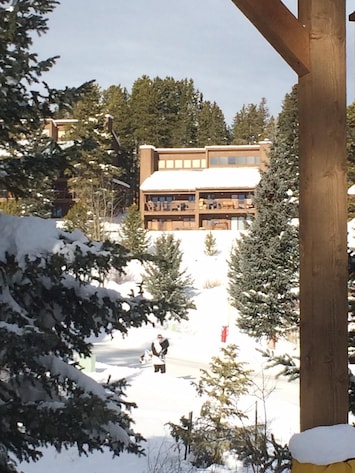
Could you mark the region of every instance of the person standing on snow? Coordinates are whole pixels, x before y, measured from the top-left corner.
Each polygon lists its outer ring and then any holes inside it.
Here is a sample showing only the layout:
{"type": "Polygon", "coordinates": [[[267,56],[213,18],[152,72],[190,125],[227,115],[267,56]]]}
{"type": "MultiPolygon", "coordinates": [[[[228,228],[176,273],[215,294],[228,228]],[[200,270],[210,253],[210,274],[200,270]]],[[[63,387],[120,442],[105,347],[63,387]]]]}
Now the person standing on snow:
{"type": "Polygon", "coordinates": [[[168,351],[169,343],[168,339],[163,337],[161,334],[158,334],[156,339],[152,343],[151,348],[152,356],[152,360],[154,368],[154,372],[158,372],[165,373],[166,371],[165,357],[168,351]]]}

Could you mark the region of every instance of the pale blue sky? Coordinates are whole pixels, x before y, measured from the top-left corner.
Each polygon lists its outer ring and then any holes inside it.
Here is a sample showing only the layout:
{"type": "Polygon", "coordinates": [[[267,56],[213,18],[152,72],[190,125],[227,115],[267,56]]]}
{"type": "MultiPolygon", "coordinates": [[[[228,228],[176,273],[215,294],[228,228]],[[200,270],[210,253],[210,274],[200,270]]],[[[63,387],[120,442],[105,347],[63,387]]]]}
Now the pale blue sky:
{"type": "MultiPolygon", "coordinates": [[[[88,80],[95,79],[103,89],[111,85],[120,85],[130,90],[135,80],[145,74],[153,78],[157,76],[163,78],[170,76],[176,79],[191,78],[206,100],[216,101],[224,113],[227,123],[231,124],[234,116],[243,106],[252,103],[258,104],[262,97],[266,98],[270,113],[276,116],[279,112],[285,95],[297,81],[297,76],[230,0],[63,0],[50,17],[48,33],[35,42],[35,50],[43,58],[55,55],[61,56],[53,70],[44,77],[52,87],[77,86],[88,80]]],[[[355,23],[349,25],[348,71],[353,74],[353,52],[355,23]]],[[[348,104],[354,100],[354,77],[348,80],[348,104]]],[[[284,0],[285,4],[294,12],[297,5],[297,0],[284,0]]]]}

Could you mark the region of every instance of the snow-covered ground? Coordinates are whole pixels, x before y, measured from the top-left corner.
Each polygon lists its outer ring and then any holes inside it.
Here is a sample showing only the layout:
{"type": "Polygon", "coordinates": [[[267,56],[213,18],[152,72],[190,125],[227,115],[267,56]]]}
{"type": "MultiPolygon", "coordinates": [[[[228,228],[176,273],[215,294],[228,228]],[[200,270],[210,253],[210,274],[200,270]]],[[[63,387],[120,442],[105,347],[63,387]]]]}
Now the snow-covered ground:
{"type": "MultiPolygon", "coordinates": [[[[170,323],[158,328],[147,327],[133,329],[124,340],[119,334],[112,340],[108,337],[95,341],[96,364],[92,363],[89,374],[96,380],[116,379],[126,377],[130,385],[127,391],[128,400],[136,402],[138,407],[133,411],[135,429],[146,438],[145,444],[146,456],[139,457],[126,453],[113,459],[109,452],[95,453],[87,457],[79,457],[75,449],[58,453],[53,449],[45,449],[43,458],[35,464],[20,464],[25,473],[61,473],[65,471],[72,473],[180,473],[193,472],[191,465],[182,461],[182,454],[178,454],[166,423],[170,421],[178,423],[180,418],[192,411],[197,415],[201,402],[191,382],[198,380],[199,366],[205,369],[213,356],[219,354],[219,350],[224,344],[221,340],[221,328],[228,324],[227,343],[236,343],[240,348],[240,359],[248,363],[250,368],[254,370],[255,393],[242,399],[240,404],[253,421],[256,406],[261,417],[265,407],[268,426],[279,442],[288,443],[291,437],[299,432],[298,383],[276,377],[277,369],[265,370],[265,361],[258,350],[267,346],[262,342],[258,343],[237,331],[235,324],[236,313],[228,303],[226,286],[227,282],[227,262],[236,233],[229,231],[213,231],[219,253],[214,257],[204,255],[204,242],[207,232],[203,231],[175,232],[175,236],[181,240],[181,247],[184,253],[184,265],[195,280],[195,302],[197,309],[191,312],[189,320],[180,324],[170,323]],[[139,363],[139,356],[160,331],[170,340],[166,374],[154,373],[150,365],[139,363]]],[[[124,283],[118,286],[121,293],[135,285],[139,278],[140,266],[131,265],[124,283]]],[[[243,471],[242,466],[231,459],[226,467],[214,467],[204,471],[210,472],[243,471]]],[[[291,343],[282,342],[275,348],[281,353],[297,353],[298,347],[291,343]]],[[[295,446],[302,444],[302,437],[295,436],[295,446]]],[[[159,237],[160,232],[151,232],[152,239],[159,237]]],[[[116,282],[110,281],[110,287],[115,287],[116,282]]],[[[321,439],[324,444],[326,435],[321,439]]]]}
{"type": "MultiPolygon", "coordinates": [[[[255,383],[258,397],[248,396],[242,400],[242,406],[254,420],[256,402],[261,403],[261,392],[267,393],[266,410],[271,429],[280,441],[287,443],[291,435],[299,430],[298,385],[274,378],[275,372],[263,369],[265,362],[256,348],[267,348],[238,332],[234,324],[236,312],[228,303],[227,290],[227,262],[236,234],[230,231],[213,231],[218,252],[217,256],[206,256],[204,240],[207,232],[203,231],[175,232],[174,235],[181,240],[181,248],[184,254],[183,265],[195,280],[194,289],[196,310],[191,311],[189,320],[180,324],[169,322],[158,328],[147,327],[133,329],[124,340],[119,333],[113,340],[109,337],[95,341],[96,363],[88,364],[89,374],[96,380],[116,379],[126,377],[130,385],[127,391],[128,400],[136,402],[138,407],[133,411],[135,429],[146,438],[145,444],[146,456],[140,457],[130,454],[124,454],[113,459],[109,452],[95,453],[87,457],[79,457],[75,449],[58,453],[53,449],[47,449],[39,462],[32,464],[20,464],[25,473],[55,473],[65,471],[72,473],[108,473],[120,471],[127,473],[144,473],[174,471],[191,472],[191,465],[182,463],[177,471],[178,454],[166,423],[171,421],[178,423],[180,418],[191,411],[198,416],[201,401],[191,383],[199,378],[199,367],[207,368],[212,356],[217,355],[224,344],[221,340],[222,326],[228,326],[227,343],[236,343],[240,348],[240,359],[249,363],[249,367],[255,370],[255,383]],[[154,374],[152,366],[139,363],[139,356],[155,337],[158,331],[162,332],[170,341],[166,374],[154,374]],[[127,366],[122,365],[122,357],[127,360],[127,366]]],[[[140,266],[132,264],[123,283],[117,286],[121,293],[129,290],[139,280],[140,266]]],[[[298,350],[293,344],[279,350],[298,350]]],[[[152,242],[161,232],[150,232],[152,242]]],[[[113,289],[117,284],[112,281],[108,283],[113,289]]],[[[264,409],[260,403],[259,412],[264,409]]],[[[233,461],[229,466],[234,469],[233,461]]]]}

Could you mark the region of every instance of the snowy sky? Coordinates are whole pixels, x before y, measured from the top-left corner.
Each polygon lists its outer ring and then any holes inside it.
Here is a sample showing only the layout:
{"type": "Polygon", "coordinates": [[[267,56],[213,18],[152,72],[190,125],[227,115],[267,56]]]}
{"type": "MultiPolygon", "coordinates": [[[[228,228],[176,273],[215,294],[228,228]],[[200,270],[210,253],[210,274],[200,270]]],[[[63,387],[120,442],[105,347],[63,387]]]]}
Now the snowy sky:
{"type": "MultiPolygon", "coordinates": [[[[43,57],[61,55],[56,67],[45,77],[52,87],[77,86],[87,80],[95,79],[101,87],[106,88],[113,84],[119,84],[130,90],[133,82],[144,74],[153,77],[172,77],[176,79],[191,78],[206,100],[216,101],[224,113],[227,123],[231,123],[236,112],[249,103],[258,104],[262,97],[266,98],[270,113],[276,116],[279,112],[285,95],[297,81],[297,76],[230,0],[107,0],[100,2],[93,0],[60,0],[60,4],[50,17],[50,31],[35,43],[35,50],[43,57]]],[[[352,103],[354,95],[353,50],[355,24],[348,23],[348,102],[352,103]]],[[[297,0],[284,0],[285,4],[296,14],[297,0]]],[[[352,11],[352,2],[348,2],[348,14],[352,11]]]]}

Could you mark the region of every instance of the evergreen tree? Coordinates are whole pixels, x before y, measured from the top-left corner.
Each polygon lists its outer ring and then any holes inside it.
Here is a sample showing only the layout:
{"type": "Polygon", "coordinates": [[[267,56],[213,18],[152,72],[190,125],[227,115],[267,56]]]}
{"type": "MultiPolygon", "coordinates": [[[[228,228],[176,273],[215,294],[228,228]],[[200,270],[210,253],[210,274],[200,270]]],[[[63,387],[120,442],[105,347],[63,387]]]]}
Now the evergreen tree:
{"type": "Polygon", "coordinates": [[[90,226],[88,220],[89,209],[86,206],[84,202],[76,202],[69,210],[65,216],[63,220],[64,220],[64,230],[71,232],[76,229],[80,229],[85,235],[90,235],[90,226]]]}
{"type": "Polygon", "coordinates": [[[41,136],[44,118],[50,116],[50,107],[54,96],[47,86],[41,94],[34,90],[42,73],[50,68],[55,63],[55,57],[41,62],[35,54],[29,56],[28,51],[32,43],[32,32],[46,33],[47,27],[42,15],[52,11],[56,2],[47,0],[43,5],[32,5],[23,1],[18,2],[2,1],[0,8],[0,33],[1,37],[0,56],[0,77],[1,81],[0,100],[0,144],[1,148],[0,167],[0,188],[5,196],[17,199],[20,212],[25,214],[50,215],[50,205],[52,194],[52,185],[61,162],[60,154],[51,141],[41,136]]]}
{"type": "MultiPolygon", "coordinates": [[[[0,296],[1,318],[0,337],[2,345],[1,358],[2,375],[0,385],[0,454],[7,452],[21,460],[36,460],[40,457],[39,446],[54,445],[59,451],[64,447],[77,446],[81,453],[88,453],[94,450],[100,450],[104,445],[117,455],[124,449],[136,453],[142,449],[138,444],[141,437],[132,433],[129,411],[133,404],[123,399],[124,382],[99,385],[82,373],[74,363],[76,353],[84,358],[91,355],[92,346],[87,339],[102,332],[109,334],[118,331],[124,334],[132,327],[138,327],[149,322],[154,314],[158,322],[163,322],[165,312],[170,309],[168,301],[145,300],[142,295],[123,297],[118,293],[101,287],[94,287],[93,282],[101,283],[112,268],[121,273],[130,260],[122,246],[107,243],[102,244],[91,242],[78,232],[71,234],[56,230],[54,221],[0,215],[0,240],[9,244],[3,245],[0,260],[1,289],[0,296]],[[6,235],[9,231],[18,242],[20,236],[31,232],[31,237],[36,243],[34,250],[25,255],[10,242],[6,235]]],[[[179,315],[174,310],[174,319],[179,320],[179,315]]]]}
{"type": "Polygon", "coordinates": [[[195,307],[192,301],[192,296],[188,293],[191,291],[193,282],[191,276],[187,274],[186,269],[181,269],[183,255],[180,246],[181,241],[174,238],[174,234],[162,234],[155,242],[155,248],[153,261],[146,263],[146,269],[144,277],[144,287],[151,295],[154,299],[165,300],[171,306],[170,313],[170,317],[176,317],[187,318],[190,309],[194,309],[195,307]]]}
{"type": "Polygon", "coordinates": [[[218,250],[216,246],[216,240],[213,235],[211,231],[209,231],[206,236],[205,239],[204,243],[205,245],[205,249],[204,251],[207,256],[214,256],[218,254],[218,250]]]}
{"type": "Polygon", "coordinates": [[[296,87],[291,94],[286,95],[277,125],[277,132],[273,140],[268,169],[263,173],[255,194],[255,205],[257,212],[247,234],[238,241],[232,250],[229,265],[229,293],[232,304],[239,312],[238,325],[242,330],[257,338],[265,336],[272,340],[284,335],[287,330],[297,325],[298,321],[297,299],[298,277],[298,230],[292,221],[298,214],[298,112],[296,87]]]}
{"type": "Polygon", "coordinates": [[[198,114],[198,127],[197,144],[198,146],[217,145],[224,145],[229,144],[229,133],[222,110],[219,107],[214,101],[211,105],[210,101],[205,101],[201,104],[201,108],[198,114]]]}
{"type": "Polygon", "coordinates": [[[270,130],[269,121],[269,113],[266,104],[266,100],[263,98],[259,104],[260,105],[250,104],[247,106],[243,105],[242,110],[235,115],[232,126],[232,143],[237,145],[244,144],[252,144],[264,139],[271,137],[266,135],[268,135],[270,130]]]}
{"type": "Polygon", "coordinates": [[[136,204],[132,204],[128,209],[119,231],[120,241],[121,245],[128,249],[128,250],[134,254],[142,254],[147,252],[150,243],[148,235],[148,231],[144,229],[142,218],[140,214],[139,210],[136,204]]]}
{"type": "Polygon", "coordinates": [[[62,90],[51,89],[46,83],[41,80],[41,75],[53,66],[56,58],[40,60],[37,54],[31,51],[34,34],[42,35],[48,30],[46,17],[55,7],[58,2],[54,0],[47,0],[41,3],[20,0],[15,2],[3,1],[0,6],[0,33],[1,37],[0,56],[0,78],[1,82],[0,97],[0,145],[1,149],[0,168],[0,189],[4,196],[17,199],[17,207],[22,215],[50,216],[53,197],[54,182],[63,173],[70,155],[69,148],[63,152],[52,139],[43,135],[45,120],[51,118],[61,103],[62,109],[69,107],[86,88],[87,83],[77,89],[69,88],[62,90]]]}
{"type": "Polygon", "coordinates": [[[102,100],[104,111],[112,117],[113,121],[113,132],[120,147],[116,150],[115,163],[122,171],[120,180],[129,185],[129,189],[119,195],[121,202],[120,208],[124,208],[128,206],[137,199],[139,188],[139,164],[137,144],[134,138],[129,101],[129,94],[126,88],[112,85],[107,89],[102,91],[102,100]]]}
{"type": "MultiPolygon", "coordinates": [[[[68,233],[58,230],[54,222],[34,217],[15,217],[0,213],[0,338],[1,344],[0,363],[1,369],[0,392],[0,468],[2,472],[16,471],[15,459],[23,461],[37,460],[41,457],[40,448],[52,445],[58,450],[76,445],[81,453],[87,453],[107,447],[116,456],[124,449],[133,452],[141,451],[139,443],[141,436],[132,430],[129,411],[133,404],[124,399],[124,382],[100,385],[82,373],[74,361],[75,354],[85,357],[90,356],[92,347],[88,340],[91,336],[118,331],[124,334],[132,327],[138,327],[149,322],[153,316],[162,324],[170,307],[166,301],[145,300],[141,294],[124,298],[117,292],[93,285],[101,282],[111,267],[122,273],[130,260],[125,249],[118,245],[88,241],[81,232],[68,233]]],[[[56,91],[43,85],[44,92],[31,91],[31,87],[39,83],[41,75],[53,65],[54,59],[42,61],[31,51],[32,39],[36,33],[45,33],[47,29],[47,16],[56,7],[57,1],[45,0],[38,2],[19,1],[1,1],[0,10],[0,122],[0,183],[1,189],[23,199],[35,196],[48,176],[67,167],[70,149],[61,150],[50,140],[40,141],[43,119],[50,117],[57,105],[61,111],[72,105],[83,91],[87,90],[87,84],[77,90],[56,91]]]]}
{"type": "Polygon", "coordinates": [[[237,345],[229,345],[220,349],[223,354],[219,357],[213,357],[209,370],[201,370],[201,376],[199,382],[195,385],[198,393],[206,399],[201,408],[200,416],[188,425],[187,419],[183,417],[180,425],[169,423],[173,437],[183,440],[190,448],[193,455],[193,464],[199,467],[207,467],[213,464],[223,464],[223,453],[235,450],[242,442],[242,429],[236,426],[236,421],[247,417],[239,406],[240,397],[248,392],[251,385],[251,371],[245,368],[245,364],[238,359],[239,349],[237,345]]]}
{"type": "Polygon", "coordinates": [[[178,98],[177,115],[176,123],[172,130],[172,139],[169,146],[176,147],[192,147],[197,145],[198,116],[200,105],[203,100],[203,96],[195,87],[192,79],[184,79],[176,83],[176,95],[178,98]]]}
{"type": "Polygon", "coordinates": [[[91,84],[90,90],[86,92],[82,99],[78,101],[73,110],[73,116],[79,120],[68,132],[68,137],[77,141],[79,145],[75,164],[70,169],[70,177],[68,181],[68,186],[72,193],[82,201],[82,209],[87,209],[87,220],[86,227],[89,237],[96,240],[105,240],[105,235],[103,226],[104,220],[110,218],[115,213],[118,206],[117,188],[114,183],[115,178],[121,177],[122,170],[114,165],[114,152],[111,133],[107,126],[107,119],[101,98],[101,92],[97,84],[91,84]]]}
{"type": "Polygon", "coordinates": [[[210,144],[225,144],[229,142],[229,132],[222,112],[216,103],[205,102],[201,93],[195,88],[192,80],[185,79],[178,81],[170,77],[163,79],[157,77],[152,80],[147,76],[143,76],[133,84],[129,103],[131,115],[133,133],[137,144],[152,144],[157,147],[181,147],[204,146],[210,144]]]}
{"type": "Polygon", "coordinates": [[[131,114],[132,126],[134,139],[138,146],[144,144],[152,144],[156,146],[160,146],[160,136],[157,127],[156,112],[155,108],[157,99],[154,97],[153,82],[148,76],[145,75],[135,81],[132,87],[130,97],[129,103],[131,114]]]}

